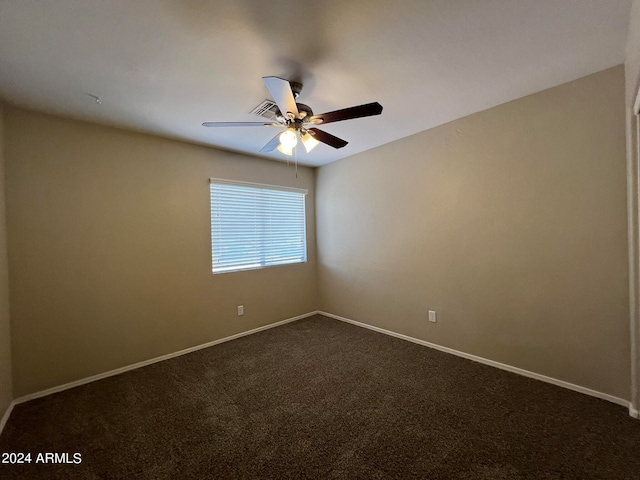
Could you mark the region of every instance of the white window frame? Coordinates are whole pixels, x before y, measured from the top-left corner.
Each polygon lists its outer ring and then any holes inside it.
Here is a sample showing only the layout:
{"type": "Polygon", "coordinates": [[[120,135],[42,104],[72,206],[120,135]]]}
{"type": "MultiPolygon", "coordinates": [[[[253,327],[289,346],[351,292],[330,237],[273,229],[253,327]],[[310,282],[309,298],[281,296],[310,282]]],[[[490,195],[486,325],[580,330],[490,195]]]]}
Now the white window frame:
{"type": "MultiPolygon", "coordinates": [[[[273,266],[279,266],[306,263],[307,259],[306,214],[306,196],[309,190],[297,188],[216,178],[210,178],[211,237],[212,247],[212,274],[218,274],[266,268],[273,266]],[[247,207],[252,214],[238,231],[254,229],[250,237],[253,241],[253,245],[259,248],[259,260],[249,255],[243,258],[240,253],[237,257],[238,261],[234,263],[231,255],[227,257],[226,263],[220,264],[216,258],[216,250],[233,248],[233,240],[228,239],[234,235],[232,223],[221,222],[219,215],[226,213],[219,209],[215,211],[216,206],[214,202],[214,188],[216,186],[225,186],[240,187],[246,190],[238,192],[238,201],[247,201],[247,207]],[[271,191],[276,198],[279,192],[295,193],[301,195],[302,204],[301,223],[291,233],[292,239],[300,239],[300,228],[302,228],[302,251],[293,250],[292,258],[277,260],[277,255],[273,256],[274,249],[272,228],[276,230],[282,228],[282,223],[278,224],[277,211],[273,207],[277,205],[276,200],[267,193],[271,191]],[[261,195],[257,191],[267,192],[264,198],[265,202],[252,204],[250,198],[250,191],[245,189],[256,190],[255,195],[261,195]],[[271,231],[272,236],[264,235],[264,223],[267,219],[270,227],[266,229],[271,231]],[[271,260],[264,254],[269,252],[272,254],[271,260]],[[262,217],[259,210],[266,208],[262,217]],[[216,237],[221,244],[216,245],[216,237]],[[301,257],[295,254],[301,252],[301,257]],[[226,235],[227,239],[221,238],[226,235]]],[[[293,204],[291,207],[293,211],[301,206],[293,204]]],[[[298,199],[291,198],[295,203],[298,199]]],[[[296,219],[301,220],[298,215],[296,219]]]]}

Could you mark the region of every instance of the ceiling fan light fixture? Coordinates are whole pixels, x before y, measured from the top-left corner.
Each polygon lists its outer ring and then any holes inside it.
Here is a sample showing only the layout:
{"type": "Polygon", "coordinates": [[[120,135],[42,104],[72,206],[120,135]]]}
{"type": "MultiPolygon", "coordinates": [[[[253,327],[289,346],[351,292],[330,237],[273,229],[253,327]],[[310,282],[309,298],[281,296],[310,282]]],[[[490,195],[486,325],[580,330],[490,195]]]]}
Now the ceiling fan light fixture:
{"type": "Polygon", "coordinates": [[[305,132],[301,137],[301,139],[307,153],[310,153],[320,142],[314,138],[314,136],[307,132],[305,132]]]}
{"type": "Polygon", "coordinates": [[[290,156],[293,154],[293,150],[291,149],[285,149],[281,143],[277,148],[278,151],[288,156],[290,156]]]}
{"type": "Polygon", "coordinates": [[[280,146],[277,150],[283,151],[281,150],[287,151],[291,151],[296,146],[297,142],[297,135],[295,129],[289,128],[281,133],[279,137],[280,142],[280,146]],[[282,146],[282,150],[280,148],[282,146]]]}

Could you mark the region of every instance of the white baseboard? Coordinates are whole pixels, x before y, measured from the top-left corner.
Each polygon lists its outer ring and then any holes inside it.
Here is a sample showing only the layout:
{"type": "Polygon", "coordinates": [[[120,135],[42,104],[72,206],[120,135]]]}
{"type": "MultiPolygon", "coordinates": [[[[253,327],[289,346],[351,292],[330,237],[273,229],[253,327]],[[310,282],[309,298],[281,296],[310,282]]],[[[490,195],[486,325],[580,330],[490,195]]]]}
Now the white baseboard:
{"type": "Polygon", "coordinates": [[[290,318],[226,337],[182,350],[112,370],[54,387],[20,397],[14,400],[13,404],[19,404],[76,387],[82,385],[113,376],[132,370],[173,358],[229,341],[245,336],[253,334],[314,315],[318,313],[316,310],[305,314],[290,318]]]}
{"type": "Polygon", "coordinates": [[[318,314],[391,336],[490,366],[555,385],[617,404],[629,408],[629,414],[634,418],[640,418],[639,410],[633,409],[630,401],[584,387],[543,375],[477,356],[432,343],[402,334],[322,311],[311,312],[216,340],[127,366],[116,369],[17,398],[10,404],[0,422],[0,434],[15,405],[109,377],[186,354],[268,329],[292,322],[318,314]]]}
{"type": "Polygon", "coordinates": [[[524,376],[552,384],[627,407],[631,416],[638,419],[638,411],[632,409],[629,401],[624,399],[567,382],[512,366],[449,348],[402,334],[387,330],[326,312],[318,311],[319,314],[358,326],[431,348],[477,362],[524,376]]]}
{"type": "Polygon", "coordinates": [[[0,421],[0,436],[10,416],[16,401],[12,401],[7,408],[5,412],[0,421]]]}

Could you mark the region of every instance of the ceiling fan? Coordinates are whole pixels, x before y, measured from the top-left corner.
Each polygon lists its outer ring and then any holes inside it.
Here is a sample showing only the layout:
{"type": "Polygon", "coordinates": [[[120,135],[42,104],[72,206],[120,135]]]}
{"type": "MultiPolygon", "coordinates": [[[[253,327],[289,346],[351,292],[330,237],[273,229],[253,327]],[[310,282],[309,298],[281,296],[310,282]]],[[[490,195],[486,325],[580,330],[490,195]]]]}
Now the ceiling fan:
{"type": "Polygon", "coordinates": [[[205,122],[201,125],[208,127],[251,127],[264,126],[286,128],[283,132],[279,133],[260,150],[261,153],[271,152],[275,149],[286,155],[292,155],[294,148],[300,139],[308,153],[321,142],[337,149],[346,146],[348,142],[314,127],[318,125],[357,118],[377,115],[381,114],[383,108],[379,103],[375,102],[315,115],[309,106],[295,102],[302,88],[302,84],[277,77],[271,76],[262,78],[275,103],[266,100],[251,112],[272,119],[270,123],[256,122],[205,122]]]}

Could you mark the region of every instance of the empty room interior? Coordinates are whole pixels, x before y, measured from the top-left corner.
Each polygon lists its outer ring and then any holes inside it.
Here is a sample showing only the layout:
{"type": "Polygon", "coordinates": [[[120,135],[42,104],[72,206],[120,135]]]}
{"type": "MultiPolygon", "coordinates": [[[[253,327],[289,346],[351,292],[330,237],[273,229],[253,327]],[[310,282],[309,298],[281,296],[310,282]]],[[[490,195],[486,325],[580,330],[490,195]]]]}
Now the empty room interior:
{"type": "Polygon", "coordinates": [[[347,478],[498,479],[640,479],[640,282],[639,278],[640,0],[428,0],[328,2],[164,0],[60,0],[55,2],[0,0],[0,479],[347,478]]]}

